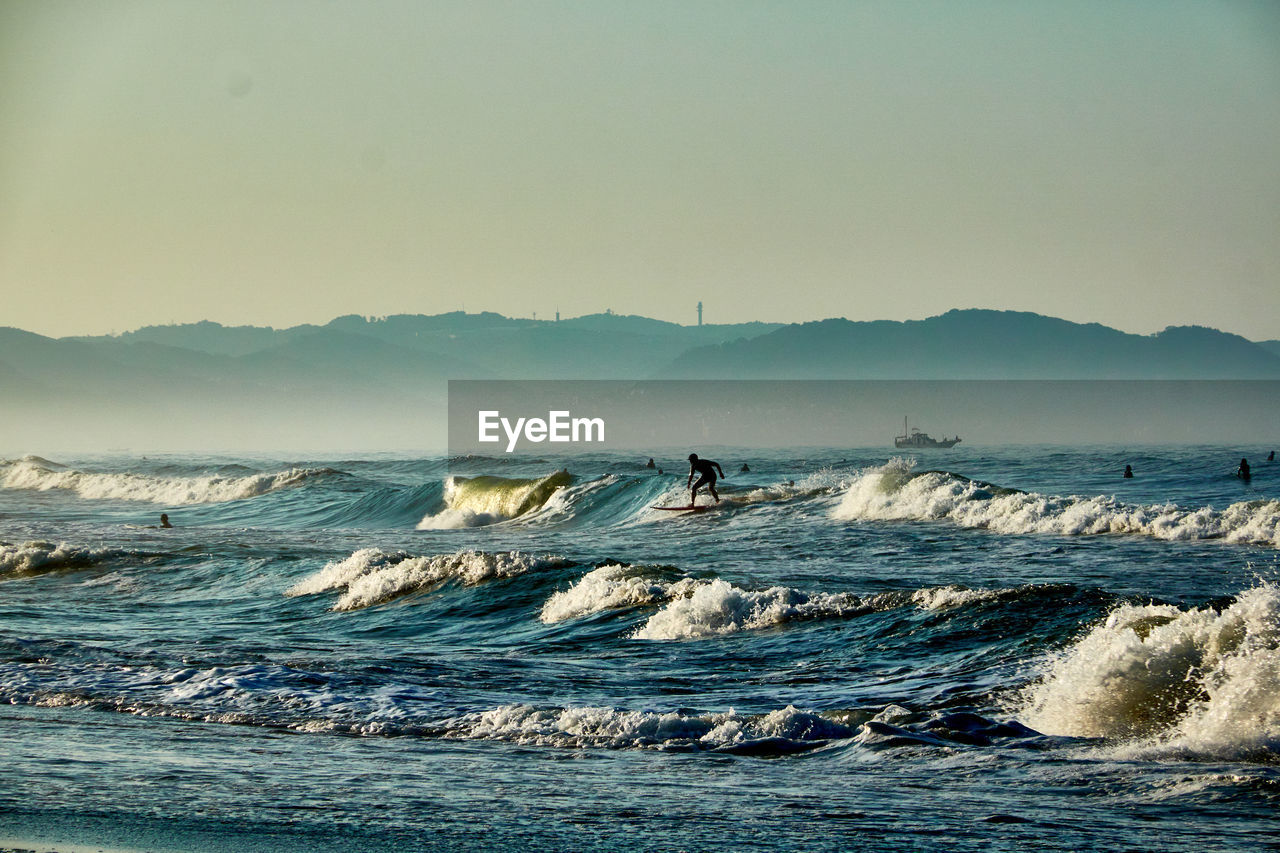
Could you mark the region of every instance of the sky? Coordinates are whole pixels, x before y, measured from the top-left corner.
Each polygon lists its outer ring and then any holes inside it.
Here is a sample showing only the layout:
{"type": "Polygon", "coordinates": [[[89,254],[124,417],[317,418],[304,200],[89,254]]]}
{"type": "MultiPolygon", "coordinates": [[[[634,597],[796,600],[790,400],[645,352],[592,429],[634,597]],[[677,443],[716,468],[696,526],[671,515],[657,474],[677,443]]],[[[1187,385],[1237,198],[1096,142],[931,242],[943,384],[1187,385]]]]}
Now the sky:
{"type": "Polygon", "coordinates": [[[693,324],[701,300],[707,322],[917,319],[969,307],[1031,311],[1145,334],[1186,323],[1212,326],[1257,340],[1280,338],[1280,4],[1268,1],[1011,2],[612,0],[585,2],[78,2],[15,0],[0,4],[0,323],[54,336],[122,332],[145,325],[204,320],[283,327],[340,316],[485,310],[544,319],[610,310],[693,324]]]}

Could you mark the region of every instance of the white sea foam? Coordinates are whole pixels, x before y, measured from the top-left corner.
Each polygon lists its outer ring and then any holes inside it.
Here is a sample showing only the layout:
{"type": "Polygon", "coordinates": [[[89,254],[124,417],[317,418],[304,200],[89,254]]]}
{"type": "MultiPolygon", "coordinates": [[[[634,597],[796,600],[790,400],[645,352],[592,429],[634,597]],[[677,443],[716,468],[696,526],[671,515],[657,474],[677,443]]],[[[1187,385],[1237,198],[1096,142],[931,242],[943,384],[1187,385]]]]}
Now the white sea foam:
{"type": "Polygon", "coordinates": [[[434,530],[461,529],[485,526],[508,520],[505,516],[473,511],[465,508],[461,509],[447,508],[438,513],[425,516],[417,525],[418,530],[434,530]]]}
{"type": "Polygon", "coordinates": [[[895,459],[883,466],[864,471],[849,487],[832,517],[843,520],[948,520],[965,527],[990,529],[1005,534],[1095,535],[1100,534],[1139,534],[1167,540],[1221,539],[1235,543],[1280,544],[1280,500],[1263,500],[1235,503],[1220,511],[1209,507],[1185,509],[1170,505],[1148,506],[1123,504],[1112,497],[1053,496],[997,490],[983,484],[937,471],[912,476],[910,461],[895,459]]]}
{"type": "Polygon", "coordinates": [[[808,475],[797,481],[781,482],[757,488],[743,494],[734,496],[734,500],[746,503],[768,502],[786,500],[801,497],[833,493],[847,488],[852,478],[849,472],[829,467],[825,467],[808,475]]]}
{"type": "Polygon", "coordinates": [[[311,477],[335,473],[332,469],[296,468],[285,471],[227,478],[218,476],[180,477],[158,477],[134,473],[97,473],[72,470],[30,457],[8,465],[0,481],[0,486],[11,489],[52,490],[69,490],[86,499],[109,499],[150,502],[172,506],[231,501],[259,496],[276,490],[298,486],[311,477]]]}
{"type": "Polygon", "coordinates": [[[11,574],[23,574],[55,570],[63,568],[80,568],[89,566],[123,553],[117,549],[76,547],[63,543],[56,544],[43,541],[29,541],[21,544],[0,543],[0,576],[11,574]]]}
{"type": "Polygon", "coordinates": [[[444,496],[446,507],[443,511],[425,516],[417,525],[418,529],[450,529],[482,526],[508,520],[539,509],[557,493],[572,482],[572,475],[565,471],[559,471],[544,477],[533,479],[514,479],[484,476],[470,478],[450,477],[445,481],[444,496]]]}
{"type": "Polygon", "coordinates": [[[719,579],[705,580],[686,577],[675,580],[660,578],[651,567],[611,564],[594,569],[567,589],[554,594],[542,605],[541,621],[551,624],[604,611],[665,604],[632,637],[661,640],[705,637],[766,628],[798,620],[845,617],[863,612],[910,606],[936,611],[960,607],[1018,593],[1015,589],[970,589],[954,585],[860,596],[850,593],[809,593],[781,586],[759,591],[744,590],[719,579]]]}
{"type": "Polygon", "coordinates": [[[611,564],[591,571],[568,589],[554,594],[545,602],[541,612],[541,620],[548,624],[560,622],[607,610],[614,610],[661,603],[691,593],[699,583],[690,577],[671,582],[648,576],[644,568],[617,564],[611,564]]]}
{"type": "Polygon", "coordinates": [[[939,611],[997,599],[1006,595],[1015,594],[1018,590],[1010,589],[970,589],[954,585],[919,589],[910,594],[912,603],[925,610],[939,611]]]}
{"type": "Polygon", "coordinates": [[[852,729],[817,714],[802,711],[790,706],[760,716],[742,715],[730,710],[723,713],[696,715],[677,712],[625,711],[604,707],[586,707],[539,709],[529,705],[507,705],[485,712],[466,715],[446,723],[446,735],[457,738],[502,740],[528,745],[571,747],[729,749],[762,740],[779,739],[800,743],[852,737],[852,729]]]}
{"type": "Polygon", "coordinates": [[[1043,679],[1023,692],[1020,718],[1045,733],[1132,740],[1127,748],[1142,752],[1171,751],[1200,756],[1236,757],[1261,753],[1274,758],[1280,750],[1280,587],[1267,584],[1242,592],[1227,607],[1182,609],[1168,605],[1120,605],[1103,622],[1047,664],[1043,679]]]}
{"type": "Polygon", "coordinates": [[[744,590],[719,579],[697,584],[687,596],[674,599],[657,612],[633,635],[635,639],[666,640],[694,638],[728,634],[740,631],[765,628],[796,620],[845,616],[866,610],[866,604],[857,596],[846,593],[807,593],[784,587],[775,587],[760,591],[744,590]]]}
{"type": "Polygon", "coordinates": [[[424,556],[413,556],[403,552],[387,552],[374,548],[358,550],[341,561],[331,562],[318,572],[294,584],[284,594],[291,596],[314,594],[332,589],[345,589],[332,609],[339,611],[359,609],[390,600],[401,595],[455,581],[471,587],[491,580],[513,577],[533,570],[564,564],[563,558],[551,556],[537,557],[516,551],[492,553],[470,551],[424,556]]]}

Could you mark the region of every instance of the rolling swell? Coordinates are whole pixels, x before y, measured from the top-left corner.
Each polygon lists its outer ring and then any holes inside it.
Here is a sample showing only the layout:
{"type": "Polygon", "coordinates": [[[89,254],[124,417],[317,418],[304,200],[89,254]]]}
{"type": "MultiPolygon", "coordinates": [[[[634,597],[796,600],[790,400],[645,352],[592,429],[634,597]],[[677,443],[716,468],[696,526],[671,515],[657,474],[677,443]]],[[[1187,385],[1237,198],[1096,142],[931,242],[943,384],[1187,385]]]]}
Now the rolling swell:
{"type": "Polygon", "coordinates": [[[351,527],[408,527],[414,525],[428,509],[440,509],[443,497],[443,485],[438,481],[431,481],[414,487],[392,486],[383,486],[361,494],[350,502],[337,506],[325,506],[312,513],[309,522],[320,526],[351,527]]]}
{"type": "Polygon", "coordinates": [[[1163,540],[1197,540],[1220,539],[1227,542],[1280,546],[1280,501],[1267,499],[1234,503],[1221,511],[1208,507],[1185,509],[1170,504],[1150,506],[1126,504],[1108,496],[1054,496],[1003,489],[945,472],[912,473],[912,461],[897,458],[882,466],[865,469],[848,488],[831,517],[840,520],[948,520],[962,527],[986,529],[1005,534],[1044,534],[1068,536],[1114,534],[1140,535],[1163,540]]]}

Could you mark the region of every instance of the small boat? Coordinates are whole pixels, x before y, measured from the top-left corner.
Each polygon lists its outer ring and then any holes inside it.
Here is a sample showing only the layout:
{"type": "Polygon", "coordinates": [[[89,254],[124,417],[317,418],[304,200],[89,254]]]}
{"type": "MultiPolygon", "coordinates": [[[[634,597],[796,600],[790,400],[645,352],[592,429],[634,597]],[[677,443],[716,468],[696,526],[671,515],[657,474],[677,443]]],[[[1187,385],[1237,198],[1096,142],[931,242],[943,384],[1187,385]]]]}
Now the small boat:
{"type": "Polygon", "coordinates": [[[952,439],[944,438],[940,440],[934,439],[917,428],[908,429],[907,420],[904,416],[904,434],[894,438],[896,448],[949,448],[962,441],[958,435],[952,439]]]}

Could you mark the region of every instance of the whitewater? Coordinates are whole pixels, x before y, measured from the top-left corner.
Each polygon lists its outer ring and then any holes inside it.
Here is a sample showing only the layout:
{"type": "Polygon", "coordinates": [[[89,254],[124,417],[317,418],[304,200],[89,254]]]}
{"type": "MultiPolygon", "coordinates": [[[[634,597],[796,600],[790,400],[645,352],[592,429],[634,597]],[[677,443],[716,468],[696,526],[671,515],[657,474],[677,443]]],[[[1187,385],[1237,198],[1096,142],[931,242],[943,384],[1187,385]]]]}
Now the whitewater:
{"type": "Polygon", "coordinates": [[[684,449],[567,456],[422,457],[354,454],[321,458],[15,455],[0,461],[0,726],[0,850],[26,843],[134,850],[1064,850],[1257,850],[1272,843],[1280,789],[1280,470],[1263,447],[964,447],[912,454],[881,448],[691,448],[725,467],[719,506],[695,515],[653,509],[686,503],[684,449]],[[1249,483],[1232,476],[1241,455],[1254,463],[1249,483]]]}

